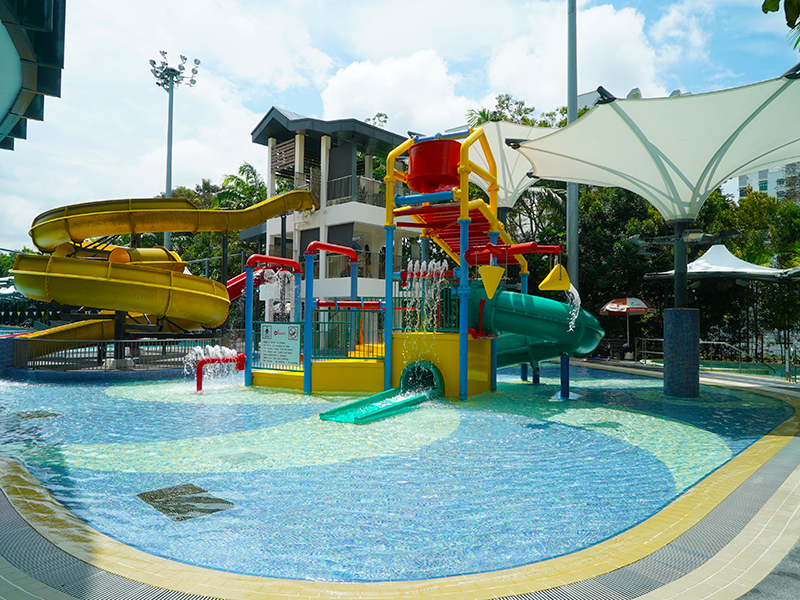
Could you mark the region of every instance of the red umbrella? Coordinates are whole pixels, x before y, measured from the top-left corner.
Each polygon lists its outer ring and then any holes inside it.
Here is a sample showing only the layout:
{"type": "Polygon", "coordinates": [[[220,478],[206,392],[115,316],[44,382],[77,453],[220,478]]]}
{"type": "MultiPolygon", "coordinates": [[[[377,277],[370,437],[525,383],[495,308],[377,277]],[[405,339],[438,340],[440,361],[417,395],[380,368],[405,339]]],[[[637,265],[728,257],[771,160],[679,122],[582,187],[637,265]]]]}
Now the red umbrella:
{"type": "Polygon", "coordinates": [[[620,315],[625,314],[627,323],[627,342],[630,343],[630,338],[629,315],[637,315],[648,314],[657,312],[654,306],[648,302],[638,298],[626,297],[612,300],[603,306],[599,311],[601,315],[620,315]]]}

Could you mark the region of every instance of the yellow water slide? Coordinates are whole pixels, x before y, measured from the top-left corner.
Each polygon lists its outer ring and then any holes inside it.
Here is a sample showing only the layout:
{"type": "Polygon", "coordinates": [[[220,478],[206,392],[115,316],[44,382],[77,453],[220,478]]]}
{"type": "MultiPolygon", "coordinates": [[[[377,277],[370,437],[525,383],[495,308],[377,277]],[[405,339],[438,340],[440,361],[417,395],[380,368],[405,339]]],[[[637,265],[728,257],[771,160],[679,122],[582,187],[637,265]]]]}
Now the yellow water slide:
{"type": "MultiPolygon", "coordinates": [[[[184,264],[178,255],[163,248],[142,249],[86,244],[87,239],[111,235],[170,232],[218,232],[237,231],[260,224],[271,218],[293,210],[310,210],[318,205],[308,191],[293,191],[276,196],[246,209],[225,211],[200,209],[189,200],[176,198],[113,200],[78,204],[49,211],[36,217],[29,233],[34,243],[44,255],[18,254],[12,272],[17,289],[27,297],[43,301],[149,315],[158,319],[179,320],[186,329],[203,327],[212,328],[221,325],[227,317],[230,302],[226,287],[221,283],[183,273],[184,264]]],[[[84,337],[93,332],[87,327],[70,327],[58,333],[73,339],[97,339],[84,337]]]]}

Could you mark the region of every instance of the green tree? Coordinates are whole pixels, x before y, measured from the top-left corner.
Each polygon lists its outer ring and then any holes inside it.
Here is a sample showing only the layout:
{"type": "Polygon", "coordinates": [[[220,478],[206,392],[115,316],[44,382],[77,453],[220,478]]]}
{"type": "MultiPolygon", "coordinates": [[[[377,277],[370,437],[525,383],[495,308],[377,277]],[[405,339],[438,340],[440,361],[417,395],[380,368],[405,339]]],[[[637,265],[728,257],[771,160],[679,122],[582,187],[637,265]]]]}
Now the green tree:
{"type": "Polygon", "coordinates": [[[496,103],[493,110],[482,107],[477,109],[472,108],[468,109],[466,116],[468,124],[473,127],[492,120],[501,120],[519,124],[532,126],[537,125],[534,115],[535,107],[526,105],[524,100],[515,100],[511,94],[501,94],[496,97],[496,103]]]}
{"type": "Polygon", "coordinates": [[[267,186],[262,177],[251,163],[245,162],[240,167],[237,175],[226,175],[223,179],[221,188],[216,194],[215,207],[223,209],[242,209],[264,201],[268,199],[268,193],[267,186]]]}
{"type": "Polygon", "coordinates": [[[785,165],[784,170],[784,195],[782,199],[786,201],[800,202],[800,162],[796,162],[785,165]]]}
{"type": "Polygon", "coordinates": [[[8,276],[10,270],[13,265],[16,255],[9,253],[0,253],[0,277],[8,276]]]}
{"type": "Polygon", "coordinates": [[[379,128],[384,128],[388,121],[388,114],[381,112],[377,112],[373,117],[369,117],[365,119],[365,123],[372,125],[379,128]]]}

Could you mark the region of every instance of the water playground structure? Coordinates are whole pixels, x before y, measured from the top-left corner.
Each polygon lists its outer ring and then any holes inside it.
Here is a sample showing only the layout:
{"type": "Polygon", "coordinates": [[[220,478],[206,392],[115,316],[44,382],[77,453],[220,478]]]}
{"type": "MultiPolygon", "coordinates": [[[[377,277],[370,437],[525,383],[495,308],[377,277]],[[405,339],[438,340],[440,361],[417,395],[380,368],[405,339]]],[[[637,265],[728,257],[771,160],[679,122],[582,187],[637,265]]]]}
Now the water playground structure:
{"type": "MultiPolygon", "coordinates": [[[[397,227],[420,231],[423,259],[414,268],[393,272],[387,268],[384,299],[363,299],[358,296],[358,256],[352,248],[318,241],[311,242],[304,251],[305,266],[293,259],[251,255],[244,273],[224,285],[185,273],[180,256],[163,248],[126,248],[86,240],[100,236],[170,231],[236,231],[291,210],[309,210],[317,206],[308,191],[288,192],[241,211],[202,210],[184,199],[123,200],[88,203],[53,210],[36,217],[30,235],[43,255],[19,254],[12,271],[19,290],[30,298],[69,305],[86,305],[114,312],[118,318],[89,320],[31,334],[44,339],[118,339],[124,328],[175,331],[217,327],[225,321],[231,299],[245,293],[245,382],[252,385],[301,390],[305,393],[338,391],[372,393],[357,406],[326,417],[363,422],[365,410],[377,419],[435,394],[462,399],[496,388],[496,369],[515,364],[532,364],[562,356],[587,357],[605,334],[593,316],[581,309],[575,293],[567,303],[527,294],[529,272],[524,253],[560,254],[560,246],[539,246],[534,242],[514,244],[497,215],[497,174],[490,147],[481,128],[452,134],[410,138],[390,152],[387,165],[408,154],[408,171],[393,170],[386,176],[386,256],[392,256],[397,227]],[[264,343],[254,344],[253,289],[264,280],[266,267],[283,276],[275,278],[292,287],[294,338],[302,363],[261,366],[264,343]],[[344,255],[350,261],[350,300],[315,300],[313,259],[320,252],[344,255]],[[320,354],[321,324],[333,318],[349,323],[347,334],[340,337],[338,357],[320,354]],[[473,172],[488,181],[489,203],[468,198],[468,177],[473,172]],[[522,293],[509,292],[500,283],[506,266],[519,265],[522,293]],[[452,270],[430,258],[430,241],[438,245],[456,266],[452,270]],[[480,167],[468,158],[471,146],[478,143],[490,168],[480,167]],[[355,351],[363,343],[365,328],[371,331],[368,356],[355,351]],[[416,194],[394,195],[397,181],[405,183],[416,194]],[[409,401],[408,392],[421,383],[423,389],[409,401]]],[[[557,265],[539,288],[569,292],[569,280],[563,267],[557,265]]]]}

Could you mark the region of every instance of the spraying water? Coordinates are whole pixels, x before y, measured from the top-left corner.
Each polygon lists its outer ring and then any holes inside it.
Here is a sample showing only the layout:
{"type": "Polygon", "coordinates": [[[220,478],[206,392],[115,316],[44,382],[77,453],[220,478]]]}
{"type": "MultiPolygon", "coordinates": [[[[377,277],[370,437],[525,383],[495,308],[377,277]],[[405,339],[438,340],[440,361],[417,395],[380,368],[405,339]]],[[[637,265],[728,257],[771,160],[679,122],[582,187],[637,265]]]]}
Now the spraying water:
{"type": "MultiPolygon", "coordinates": [[[[236,357],[238,351],[219,345],[208,345],[204,346],[197,346],[191,349],[184,357],[184,374],[188,376],[195,376],[196,372],[197,364],[201,359],[219,357],[236,357]]],[[[217,363],[215,364],[207,364],[204,369],[204,374],[206,379],[213,379],[227,376],[236,372],[236,368],[234,364],[226,363],[217,363]]]]}
{"type": "Polygon", "coordinates": [[[446,261],[417,261],[409,262],[409,283],[408,290],[407,317],[404,324],[404,330],[412,332],[431,332],[436,330],[438,314],[437,310],[441,297],[441,291],[445,284],[444,273],[447,267],[446,261]]]}
{"type": "Polygon", "coordinates": [[[567,303],[570,308],[570,319],[568,325],[568,331],[573,331],[575,326],[576,321],[580,311],[581,301],[578,291],[571,283],[570,288],[565,291],[567,298],[567,303]]]}
{"type": "Polygon", "coordinates": [[[286,322],[291,321],[292,307],[291,300],[294,296],[294,278],[291,273],[282,270],[275,272],[268,268],[265,273],[266,275],[262,290],[262,298],[267,298],[267,320],[274,321],[282,321],[286,322]]]}

